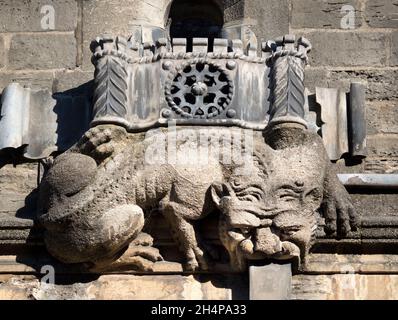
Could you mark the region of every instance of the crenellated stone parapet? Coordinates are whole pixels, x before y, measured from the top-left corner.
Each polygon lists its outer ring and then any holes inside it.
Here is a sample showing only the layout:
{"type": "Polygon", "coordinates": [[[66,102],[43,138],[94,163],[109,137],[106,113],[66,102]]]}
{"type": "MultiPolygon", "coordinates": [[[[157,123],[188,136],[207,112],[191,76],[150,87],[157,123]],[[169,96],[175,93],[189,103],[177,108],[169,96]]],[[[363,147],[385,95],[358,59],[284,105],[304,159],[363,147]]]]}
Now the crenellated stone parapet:
{"type": "Polygon", "coordinates": [[[309,111],[304,110],[304,102],[303,68],[305,63],[293,73],[282,66],[282,62],[291,57],[306,62],[309,45],[307,40],[301,39],[295,50],[288,40],[295,36],[285,36],[282,40],[263,42],[261,54],[252,43],[244,47],[242,40],[195,38],[190,41],[184,38],[177,38],[170,41],[164,38],[142,44],[122,37],[102,36],[93,41],[91,47],[93,54],[92,61],[96,68],[95,78],[94,117],[92,124],[111,123],[122,125],[129,131],[139,131],[153,127],[164,126],[171,120],[176,121],[177,125],[204,125],[236,126],[263,131],[271,119],[276,122],[275,116],[300,108],[295,114],[304,123],[309,111]],[[299,106],[292,105],[291,97],[300,97],[299,106]],[[281,106],[286,95],[289,106],[281,106]],[[287,81],[296,85],[296,89],[287,86],[287,81]],[[287,93],[281,86],[289,89],[287,93]]]}

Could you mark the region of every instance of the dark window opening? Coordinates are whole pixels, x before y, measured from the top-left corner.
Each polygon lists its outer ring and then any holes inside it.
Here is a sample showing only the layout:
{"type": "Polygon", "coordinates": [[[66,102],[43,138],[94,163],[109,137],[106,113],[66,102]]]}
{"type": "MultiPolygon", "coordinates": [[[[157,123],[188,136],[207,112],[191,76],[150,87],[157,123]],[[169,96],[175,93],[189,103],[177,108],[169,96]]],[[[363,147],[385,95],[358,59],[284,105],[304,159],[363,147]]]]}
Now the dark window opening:
{"type": "Polygon", "coordinates": [[[175,0],[172,5],[170,11],[171,24],[170,29],[170,38],[187,38],[187,50],[188,52],[192,51],[192,38],[209,38],[209,50],[212,51],[213,43],[215,38],[221,38],[223,22],[223,14],[218,5],[211,0],[203,0],[199,1],[195,0],[175,0]]]}

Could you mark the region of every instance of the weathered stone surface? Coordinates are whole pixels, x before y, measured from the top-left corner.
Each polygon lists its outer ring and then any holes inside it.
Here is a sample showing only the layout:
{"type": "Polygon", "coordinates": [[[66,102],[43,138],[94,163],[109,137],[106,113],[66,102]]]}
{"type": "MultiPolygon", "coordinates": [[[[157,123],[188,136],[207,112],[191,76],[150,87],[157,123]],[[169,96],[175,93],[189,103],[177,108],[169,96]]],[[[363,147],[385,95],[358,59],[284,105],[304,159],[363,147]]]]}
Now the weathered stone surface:
{"type": "Polygon", "coordinates": [[[373,0],[366,2],[365,18],[367,23],[372,27],[379,28],[398,28],[398,22],[397,18],[398,12],[398,1],[394,0],[373,0]]]}
{"type": "Polygon", "coordinates": [[[94,70],[94,67],[91,62],[90,43],[98,36],[104,33],[118,35],[128,35],[129,31],[129,24],[137,11],[131,1],[104,1],[90,0],[83,2],[83,16],[85,17],[83,25],[83,68],[86,70],[94,70]]]}
{"type": "Polygon", "coordinates": [[[249,267],[250,289],[250,300],[286,300],[290,299],[291,291],[291,285],[292,271],[290,263],[280,264],[271,264],[267,265],[259,266],[254,265],[249,267]]]}
{"type": "Polygon", "coordinates": [[[0,36],[0,69],[4,67],[5,63],[6,51],[5,45],[5,41],[3,36],[0,36]]]}
{"type": "Polygon", "coordinates": [[[349,92],[350,88],[350,84],[354,81],[360,81],[366,86],[366,100],[393,100],[398,99],[397,86],[398,70],[392,69],[369,69],[363,68],[363,70],[335,70],[324,67],[306,67],[305,84],[311,93],[315,93],[315,87],[336,88],[340,88],[346,92],[349,92]]]}
{"type": "Polygon", "coordinates": [[[305,78],[305,85],[308,90],[312,93],[315,93],[315,88],[318,87],[323,87],[327,89],[331,71],[326,68],[308,67],[307,69],[306,67],[305,78]]]}
{"type": "Polygon", "coordinates": [[[289,34],[289,5],[287,0],[268,0],[265,6],[264,0],[245,0],[244,18],[250,21],[253,20],[253,24],[252,29],[256,35],[258,40],[270,40],[285,34],[289,34]]]}
{"type": "Polygon", "coordinates": [[[17,72],[10,71],[6,71],[0,72],[0,93],[11,83],[15,82],[30,88],[34,90],[43,89],[47,89],[51,90],[53,85],[53,71],[26,71],[22,70],[17,72]]]}
{"type": "Polygon", "coordinates": [[[388,216],[397,215],[398,211],[398,194],[388,194],[376,193],[368,194],[352,193],[351,196],[354,206],[358,212],[362,216],[388,216]]]}
{"type": "Polygon", "coordinates": [[[396,300],[398,297],[398,275],[371,275],[349,274],[335,274],[333,275],[298,275],[293,277],[292,298],[302,300],[389,300],[396,300]]]}
{"type": "Polygon", "coordinates": [[[367,126],[368,134],[398,134],[398,101],[375,101],[371,102],[368,102],[366,107],[367,117],[367,126]]]}
{"type": "Polygon", "coordinates": [[[364,67],[364,70],[359,70],[351,71],[347,70],[343,71],[331,71],[328,83],[328,87],[340,87],[348,93],[351,81],[360,81],[364,83],[366,87],[366,100],[393,100],[398,99],[397,83],[398,75],[398,70],[393,69],[367,70],[364,67]]]}
{"type": "MultiPolygon", "coordinates": [[[[25,206],[26,197],[37,187],[37,177],[38,173],[37,168],[37,164],[31,163],[33,164],[25,164],[14,167],[11,165],[6,165],[0,168],[0,214],[15,215],[17,211],[25,206]]],[[[28,203],[28,205],[33,205],[32,203],[28,203]]]]}
{"type": "Polygon", "coordinates": [[[8,56],[9,64],[8,63],[10,69],[20,70],[25,69],[46,69],[67,68],[72,69],[76,67],[76,57],[77,53],[76,40],[73,33],[69,34],[17,34],[12,37],[11,41],[11,45],[8,56]]]}
{"type": "Polygon", "coordinates": [[[63,92],[72,90],[73,92],[80,93],[85,90],[80,86],[88,86],[88,83],[93,80],[94,76],[93,72],[89,71],[73,70],[74,71],[66,70],[55,73],[54,77],[53,92],[55,93],[59,92],[63,92]]]}
{"type": "Polygon", "coordinates": [[[348,165],[346,165],[346,163],[345,159],[341,159],[337,161],[333,165],[338,173],[340,174],[349,173],[362,173],[364,170],[364,166],[363,162],[351,163],[348,165]]]}
{"type": "Polygon", "coordinates": [[[154,2],[133,0],[113,0],[109,1],[95,0],[87,0],[83,2],[83,14],[84,18],[83,29],[83,68],[86,70],[94,70],[90,60],[91,56],[89,47],[92,40],[105,33],[115,35],[128,36],[131,31],[131,26],[140,24],[161,27],[165,26],[165,20],[168,12],[167,9],[172,0],[162,0],[154,2]]]}
{"type": "Polygon", "coordinates": [[[387,62],[387,49],[389,41],[387,34],[379,32],[326,32],[311,31],[303,34],[306,38],[310,39],[313,46],[313,50],[310,55],[310,66],[317,66],[348,67],[357,66],[384,66],[387,62]]]}
{"type": "Polygon", "coordinates": [[[397,139],[393,136],[386,136],[377,135],[373,136],[368,136],[368,150],[369,154],[365,161],[365,172],[380,173],[398,173],[398,148],[397,139]]]}
{"type": "Polygon", "coordinates": [[[0,188],[2,191],[6,188],[11,191],[15,191],[23,193],[28,193],[32,190],[37,186],[37,163],[31,163],[29,164],[22,164],[15,167],[12,165],[7,165],[3,166],[0,170],[0,180],[2,184],[0,188]]]}
{"type": "Polygon", "coordinates": [[[32,292],[33,283],[38,282],[34,276],[22,276],[16,277],[12,275],[5,274],[0,276],[0,300],[28,300],[33,299],[32,292]]]}
{"type": "Polygon", "coordinates": [[[305,264],[303,267],[303,271],[307,273],[321,274],[336,273],[334,274],[352,273],[371,273],[375,274],[394,273],[398,271],[398,259],[397,255],[391,254],[364,254],[360,255],[340,254],[310,254],[306,260],[305,264]]]}
{"type": "MultiPolygon", "coordinates": [[[[181,276],[177,275],[163,276],[104,275],[97,279],[79,279],[67,278],[68,282],[73,284],[62,284],[56,285],[42,284],[33,276],[2,275],[0,279],[0,299],[25,300],[52,300],[56,299],[109,300],[214,300],[248,299],[247,279],[235,276],[181,276]]],[[[292,279],[292,299],[307,300],[379,300],[383,299],[394,300],[398,299],[398,275],[364,275],[347,273],[351,270],[344,267],[342,274],[320,275],[295,275],[292,279]]]]}
{"type": "Polygon", "coordinates": [[[243,0],[239,1],[235,1],[233,0],[231,1],[224,1],[224,23],[229,23],[240,20],[244,18],[244,13],[245,1],[243,0]]]}
{"type": "Polygon", "coordinates": [[[42,300],[67,299],[92,300],[90,299],[103,300],[217,300],[248,299],[246,277],[237,275],[197,276],[165,275],[151,276],[117,275],[104,275],[95,280],[89,281],[77,278],[73,282],[73,278],[69,277],[69,282],[74,284],[65,285],[59,284],[54,285],[42,283],[37,279],[31,276],[9,276],[8,275],[0,277],[0,300],[5,299],[21,300],[30,299],[42,300]]]}
{"type": "MultiPolygon", "coordinates": [[[[390,61],[391,66],[398,66],[398,31],[396,31],[392,33],[392,42],[391,59],[391,63],[390,61]]],[[[395,20],[398,21],[398,19],[395,20]]]]}
{"type": "Polygon", "coordinates": [[[41,21],[48,11],[43,10],[43,14],[41,11],[44,5],[51,5],[54,9],[55,18],[54,29],[50,30],[61,31],[71,31],[75,30],[77,22],[77,16],[78,10],[77,5],[78,1],[74,0],[21,0],[17,1],[0,1],[0,32],[21,32],[44,31],[50,31],[42,28],[41,21]]]}
{"type": "Polygon", "coordinates": [[[362,25],[361,12],[361,1],[359,0],[346,1],[316,0],[300,0],[291,2],[291,28],[328,28],[341,29],[341,19],[347,14],[344,10],[342,13],[342,7],[345,5],[351,5],[355,10],[355,21],[354,28],[358,28],[362,25]]]}

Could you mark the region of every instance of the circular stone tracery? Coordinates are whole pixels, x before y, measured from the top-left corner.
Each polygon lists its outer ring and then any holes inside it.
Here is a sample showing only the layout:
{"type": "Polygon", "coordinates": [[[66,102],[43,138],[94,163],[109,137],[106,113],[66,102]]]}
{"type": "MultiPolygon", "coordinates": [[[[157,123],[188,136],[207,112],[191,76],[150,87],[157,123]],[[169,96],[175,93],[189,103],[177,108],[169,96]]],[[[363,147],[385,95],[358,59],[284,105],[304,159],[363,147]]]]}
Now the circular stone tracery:
{"type": "Polygon", "coordinates": [[[207,119],[215,117],[221,114],[231,102],[233,93],[233,83],[226,72],[222,70],[220,66],[210,62],[204,61],[199,62],[195,61],[187,64],[178,69],[176,73],[170,75],[170,79],[166,85],[166,98],[173,111],[185,118],[192,118],[207,119]]]}

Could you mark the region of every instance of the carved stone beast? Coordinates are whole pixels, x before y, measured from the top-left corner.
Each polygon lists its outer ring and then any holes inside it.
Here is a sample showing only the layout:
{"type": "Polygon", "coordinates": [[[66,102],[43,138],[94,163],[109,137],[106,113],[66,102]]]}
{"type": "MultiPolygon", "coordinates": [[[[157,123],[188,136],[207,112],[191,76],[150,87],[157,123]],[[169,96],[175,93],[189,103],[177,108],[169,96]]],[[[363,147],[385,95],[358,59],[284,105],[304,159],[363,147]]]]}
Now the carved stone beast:
{"type": "Polygon", "coordinates": [[[40,220],[46,230],[45,240],[49,253],[65,263],[86,263],[98,270],[122,264],[135,265],[142,269],[150,269],[153,262],[162,259],[158,251],[152,247],[151,239],[141,233],[145,220],[145,215],[155,209],[162,212],[169,224],[172,233],[186,259],[186,270],[207,269],[209,260],[207,254],[213,251],[200,240],[200,236],[194,229],[193,222],[218,209],[221,213],[220,230],[221,240],[230,255],[232,267],[237,270],[244,270],[246,259],[261,259],[266,257],[287,258],[304,254],[308,251],[317,225],[315,212],[325,200],[327,209],[326,214],[328,229],[333,232],[337,223],[343,233],[355,226],[355,215],[346,192],[332,172],[321,141],[318,137],[300,128],[283,128],[285,139],[276,139],[277,143],[265,143],[261,132],[254,132],[252,163],[246,149],[243,161],[229,161],[227,150],[242,150],[243,141],[229,138],[235,129],[219,128],[208,130],[210,144],[189,138],[193,135],[199,136],[200,128],[177,130],[177,135],[159,130],[146,137],[142,134],[128,134],[120,127],[109,125],[92,128],[72,150],[57,158],[43,179],[40,192],[41,214],[40,220]],[[172,153],[175,160],[162,161],[162,145],[169,158],[172,153]],[[170,148],[170,140],[175,138],[176,146],[174,151],[170,148]],[[220,141],[224,143],[221,149],[217,147],[220,141]],[[156,160],[156,151],[160,152],[160,157],[156,160]],[[286,147],[279,145],[286,141],[286,147]]]}

